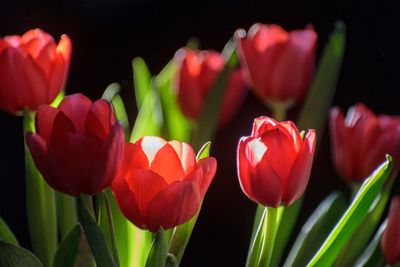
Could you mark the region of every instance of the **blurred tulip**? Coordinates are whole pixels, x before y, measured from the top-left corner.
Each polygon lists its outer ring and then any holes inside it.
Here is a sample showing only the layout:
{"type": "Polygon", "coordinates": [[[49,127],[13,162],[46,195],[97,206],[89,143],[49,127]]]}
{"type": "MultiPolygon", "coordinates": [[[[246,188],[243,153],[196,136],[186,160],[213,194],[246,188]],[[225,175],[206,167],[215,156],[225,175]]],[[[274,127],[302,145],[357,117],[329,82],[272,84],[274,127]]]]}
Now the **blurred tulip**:
{"type": "Polygon", "coordinates": [[[244,67],[247,80],[251,84],[254,91],[265,103],[270,102],[284,102],[290,104],[301,101],[304,97],[311,84],[315,67],[315,60],[317,35],[311,26],[304,29],[287,32],[278,25],[272,25],[254,24],[250,29],[247,34],[243,29],[239,29],[235,34],[237,42],[239,57],[244,67]]]}
{"type": "Polygon", "coordinates": [[[120,209],[128,219],[138,227],[144,229],[148,229],[153,232],[157,231],[160,227],[167,229],[174,227],[189,220],[197,213],[201,202],[215,174],[217,164],[215,158],[209,157],[197,161],[193,150],[188,144],[175,141],[168,142],[161,138],[149,136],[141,138],[137,142],[125,144],[124,157],[120,173],[111,186],[120,209]]]}
{"type": "Polygon", "coordinates": [[[281,204],[289,205],[299,198],[304,192],[308,183],[312,165],[315,147],[315,130],[309,130],[304,139],[292,121],[279,122],[267,117],[258,117],[254,122],[251,136],[242,137],[239,142],[237,152],[237,164],[239,180],[243,192],[252,200],[262,205],[269,207],[277,207],[281,204]]]}
{"type": "Polygon", "coordinates": [[[383,233],[381,241],[381,246],[385,260],[387,264],[393,265],[399,261],[400,261],[400,196],[395,196],[392,200],[389,212],[387,225],[383,233]]]}
{"type": "MultiPolygon", "coordinates": [[[[175,57],[179,65],[177,81],[178,101],[183,114],[187,117],[195,120],[199,118],[208,95],[217,77],[224,67],[225,61],[222,55],[212,50],[204,51],[191,50],[186,48],[178,50],[175,57]]],[[[238,110],[244,99],[247,89],[240,69],[236,69],[230,76],[221,107],[219,118],[219,126],[224,126],[230,121],[238,110]]]]}
{"type": "Polygon", "coordinates": [[[26,108],[35,111],[41,104],[50,104],[64,87],[68,72],[71,54],[71,41],[67,35],[62,35],[58,46],[50,35],[38,29],[27,31],[23,36],[6,36],[0,39],[0,109],[9,113],[14,114],[26,108]]]}
{"type": "Polygon", "coordinates": [[[112,106],[106,100],[99,100],[94,103],[82,94],[75,94],[65,97],[57,109],[47,105],[39,107],[35,120],[36,133],[28,133],[26,137],[28,146],[31,152],[34,162],[48,184],[58,191],[75,196],[82,194],[94,195],[110,185],[119,170],[123,154],[124,136],[122,126],[116,121],[112,106]]]}
{"type": "Polygon", "coordinates": [[[362,104],[357,104],[349,109],[345,119],[341,110],[336,107],[331,109],[330,116],[330,121],[331,141],[334,163],[340,175],[349,182],[361,182],[370,175],[373,170],[381,163],[385,160],[385,155],[390,154],[394,160],[394,174],[398,168],[400,157],[400,118],[386,115],[375,116],[372,111],[362,104]]]}

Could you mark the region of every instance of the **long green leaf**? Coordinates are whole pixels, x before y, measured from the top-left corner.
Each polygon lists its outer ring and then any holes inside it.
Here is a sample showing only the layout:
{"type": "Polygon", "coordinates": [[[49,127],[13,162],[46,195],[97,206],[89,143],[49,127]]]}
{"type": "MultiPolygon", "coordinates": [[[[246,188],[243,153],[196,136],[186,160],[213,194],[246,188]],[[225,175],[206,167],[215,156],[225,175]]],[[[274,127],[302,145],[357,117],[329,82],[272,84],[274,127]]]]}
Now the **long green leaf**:
{"type": "MultiPolygon", "coordinates": [[[[54,190],[49,187],[37,169],[34,163],[25,141],[25,159],[26,185],[26,207],[29,231],[33,251],[45,266],[50,266],[52,262],[57,246],[58,241],[57,234],[57,221],[55,195],[54,190]]],[[[34,113],[25,110],[23,123],[24,135],[24,141],[26,132],[35,132],[34,121],[34,113]]]]}
{"type": "Polygon", "coordinates": [[[341,20],[335,23],[335,28],[331,34],[322,54],[314,81],[305,103],[302,108],[297,124],[300,129],[305,129],[312,128],[316,130],[318,144],[323,137],[323,132],[328,115],[329,109],[332,103],[334,94],[342,63],[345,47],[345,25],[341,20]]]}
{"type": "Polygon", "coordinates": [[[151,89],[151,75],[149,70],[143,58],[137,57],[132,61],[132,62],[134,86],[135,88],[135,97],[138,109],[140,109],[148,93],[151,89]]]}
{"type": "Polygon", "coordinates": [[[364,182],[357,193],[351,204],[313,258],[308,264],[307,266],[331,266],[356,229],[358,228],[363,221],[375,199],[380,192],[392,169],[393,162],[391,157],[388,154],[386,161],[379,166],[364,182]]]}
{"type": "Polygon", "coordinates": [[[0,266],[3,267],[43,267],[43,266],[37,257],[29,251],[23,248],[16,246],[13,244],[2,241],[0,241],[0,266]]]}
{"type": "MultiPolygon", "coordinates": [[[[170,243],[169,252],[175,257],[178,267],[183,255],[192,233],[200,211],[201,207],[200,205],[199,210],[195,216],[187,222],[174,228],[170,243]]],[[[198,160],[208,157],[210,152],[211,142],[206,142],[199,151],[197,155],[198,160]]]]}
{"type": "Polygon", "coordinates": [[[0,219],[0,240],[3,241],[10,243],[14,245],[19,246],[19,244],[15,236],[1,216],[0,219]]]}
{"type": "Polygon", "coordinates": [[[357,261],[354,266],[359,267],[371,267],[382,266],[382,265],[384,261],[382,252],[380,244],[381,238],[382,235],[387,223],[386,219],[381,225],[377,231],[374,237],[370,243],[362,254],[357,261]]]}
{"type": "Polygon", "coordinates": [[[113,259],[107,246],[106,240],[102,231],[90,213],[88,209],[83,201],[79,199],[79,215],[80,221],[84,230],[87,240],[98,267],[117,267],[113,259]]]}
{"type": "Polygon", "coordinates": [[[339,192],[333,192],[319,204],[317,208],[309,218],[302,228],[285,262],[284,267],[302,267],[306,265],[314,254],[315,254],[329,233],[331,231],[346,208],[346,202],[344,196],[339,192]]]}
{"type": "Polygon", "coordinates": [[[164,230],[160,228],[155,234],[154,239],[152,243],[151,249],[148,256],[145,267],[164,267],[166,263],[168,252],[168,246],[166,238],[164,234],[164,230]]]}

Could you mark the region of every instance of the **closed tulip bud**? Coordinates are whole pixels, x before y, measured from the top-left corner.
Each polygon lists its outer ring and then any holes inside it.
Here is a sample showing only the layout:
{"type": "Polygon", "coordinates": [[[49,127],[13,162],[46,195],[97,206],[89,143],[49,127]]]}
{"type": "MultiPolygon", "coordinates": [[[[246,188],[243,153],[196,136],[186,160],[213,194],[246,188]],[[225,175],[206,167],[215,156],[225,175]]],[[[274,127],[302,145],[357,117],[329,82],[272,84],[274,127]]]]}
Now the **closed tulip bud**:
{"type": "Polygon", "coordinates": [[[279,122],[267,117],[258,117],[254,122],[251,136],[242,137],[239,142],[237,150],[237,164],[239,180],[243,192],[252,200],[262,205],[269,207],[277,207],[282,204],[289,205],[302,196],[308,183],[312,165],[315,147],[315,130],[309,130],[304,139],[292,121],[279,122]]]}
{"type": "Polygon", "coordinates": [[[67,35],[62,35],[61,39],[57,45],[50,35],[38,29],[27,31],[23,36],[6,36],[0,39],[0,109],[8,113],[14,114],[21,111],[25,108],[34,111],[42,104],[50,104],[64,87],[66,80],[69,68],[71,53],[71,41],[67,35]]]}
{"type": "MultiPolygon", "coordinates": [[[[211,50],[203,51],[192,50],[185,48],[178,51],[175,57],[179,67],[177,79],[177,86],[178,100],[182,113],[187,117],[194,120],[198,119],[202,111],[205,101],[217,78],[224,66],[225,60],[222,55],[217,52],[211,50]]],[[[228,81],[227,87],[225,90],[218,122],[221,127],[227,124],[236,113],[244,99],[247,90],[240,68],[233,71],[228,81]]]]}
{"type": "Polygon", "coordinates": [[[112,184],[113,193],[122,212],[137,227],[155,232],[161,228],[168,229],[186,222],[196,214],[207,190],[215,174],[217,163],[211,156],[197,161],[193,150],[188,144],[175,141],[166,142],[163,138],[148,136],[140,139],[136,142],[125,144],[124,157],[120,173],[112,184]]]}
{"type": "Polygon", "coordinates": [[[359,183],[369,176],[375,168],[385,160],[385,155],[390,154],[394,160],[394,165],[395,173],[398,168],[400,157],[400,118],[392,116],[382,115],[377,116],[363,104],[357,104],[349,109],[345,118],[342,112],[339,108],[333,108],[330,113],[330,122],[331,142],[334,162],[338,172],[346,181],[359,183]]]}
{"type": "Polygon", "coordinates": [[[238,49],[239,57],[244,67],[247,79],[257,96],[265,102],[278,102],[293,103],[301,101],[304,97],[311,83],[314,73],[317,36],[316,32],[310,27],[302,30],[295,30],[288,33],[278,25],[272,25],[254,24],[247,33],[241,29],[235,33],[238,49]]]}
{"type": "Polygon", "coordinates": [[[389,212],[387,224],[382,236],[381,242],[381,246],[385,260],[387,264],[393,265],[399,261],[400,261],[400,196],[395,196],[392,200],[389,212]]]}
{"type": "Polygon", "coordinates": [[[34,162],[48,184],[56,190],[74,196],[82,194],[94,195],[110,185],[119,170],[123,154],[124,136],[122,126],[116,121],[112,106],[106,100],[99,100],[93,103],[86,97],[80,94],[75,94],[64,98],[57,109],[47,105],[42,106],[38,109],[35,119],[36,133],[28,133],[26,137],[28,146],[31,152],[34,162]]]}

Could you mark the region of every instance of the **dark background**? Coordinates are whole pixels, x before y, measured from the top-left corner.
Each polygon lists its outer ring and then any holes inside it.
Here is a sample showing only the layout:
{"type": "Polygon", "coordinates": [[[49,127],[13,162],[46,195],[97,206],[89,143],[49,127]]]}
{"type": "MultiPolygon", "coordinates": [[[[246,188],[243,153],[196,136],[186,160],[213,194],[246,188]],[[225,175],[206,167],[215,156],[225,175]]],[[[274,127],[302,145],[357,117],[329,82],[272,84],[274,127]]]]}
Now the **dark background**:
{"type": "MultiPolygon", "coordinates": [[[[130,112],[131,123],[135,117],[132,81],[131,60],[138,55],[145,59],[153,73],[158,73],[174,54],[192,35],[199,38],[203,49],[221,50],[236,29],[241,27],[247,29],[255,22],[280,24],[288,30],[302,27],[311,22],[319,35],[319,53],[336,19],[341,19],[347,24],[347,47],[334,104],[346,109],[357,102],[364,102],[377,113],[400,114],[398,78],[400,74],[399,63],[398,20],[394,6],[384,1],[322,1],[314,3],[302,1],[262,1],[258,2],[222,1],[197,1],[177,2],[121,0],[96,0],[26,1],[16,0],[0,4],[0,35],[21,34],[32,28],[39,27],[53,35],[56,39],[65,32],[71,37],[73,44],[73,53],[67,93],[82,92],[94,99],[99,98],[107,85],[113,82],[121,82],[123,89],[122,94],[130,112]]],[[[218,160],[218,172],[205,200],[201,214],[181,266],[244,266],[249,240],[255,205],[242,194],[237,180],[235,158],[236,144],[241,135],[249,135],[253,118],[260,115],[269,114],[267,110],[250,92],[241,110],[231,124],[217,134],[212,153],[218,160]]],[[[12,228],[23,246],[29,247],[25,213],[23,146],[21,119],[0,112],[1,138],[0,163],[0,214],[12,228]]],[[[317,157],[296,232],[318,203],[331,191],[338,188],[346,191],[346,187],[334,172],[331,161],[328,130],[326,131],[321,148],[317,157]]],[[[292,112],[289,116],[294,120],[296,114],[292,112]]]]}

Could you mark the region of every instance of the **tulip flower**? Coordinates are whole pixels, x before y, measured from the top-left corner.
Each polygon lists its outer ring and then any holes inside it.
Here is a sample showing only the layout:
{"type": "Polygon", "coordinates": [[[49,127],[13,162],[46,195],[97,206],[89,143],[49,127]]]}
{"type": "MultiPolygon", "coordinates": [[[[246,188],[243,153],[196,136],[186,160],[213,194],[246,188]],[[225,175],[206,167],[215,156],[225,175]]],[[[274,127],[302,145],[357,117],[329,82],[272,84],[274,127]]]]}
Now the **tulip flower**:
{"type": "Polygon", "coordinates": [[[398,168],[400,157],[400,117],[389,116],[385,115],[375,116],[372,111],[362,104],[357,104],[349,109],[345,119],[342,111],[338,108],[333,108],[330,113],[330,120],[331,142],[334,162],[338,172],[346,181],[360,183],[381,163],[385,160],[385,155],[390,154],[394,160],[394,173],[398,168]]]}
{"type": "Polygon", "coordinates": [[[197,161],[193,150],[188,144],[175,141],[168,142],[158,137],[146,136],[133,143],[126,143],[121,171],[112,184],[113,193],[121,210],[126,217],[139,228],[148,229],[153,232],[161,228],[168,229],[189,221],[197,212],[201,202],[215,174],[217,163],[211,156],[197,161]]]}
{"type": "Polygon", "coordinates": [[[312,165],[315,147],[315,131],[310,129],[304,139],[292,121],[278,122],[271,118],[265,117],[258,117],[254,122],[251,136],[242,137],[239,142],[237,150],[237,164],[239,180],[243,192],[252,200],[262,205],[269,207],[277,207],[282,204],[289,205],[299,198],[304,192],[308,183],[312,165]]]}
{"type": "Polygon", "coordinates": [[[56,190],[74,196],[78,196],[83,193],[93,195],[109,186],[119,170],[123,154],[124,136],[122,126],[116,120],[111,104],[104,100],[99,100],[94,103],[86,97],[80,94],[66,96],[57,109],[47,105],[39,107],[35,119],[36,133],[28,133],[26,137],[27,143],[32,155],[34,162],[48,184],[56,190]]]}
{"type": "Polygon", "coordinates": [[[315,60],[317,36],[316,32],[310,27],[304,29],[287,32],[278,25],[271,25],[255,24],[250,29],[247,34],[243,29],[239,29],[235,34],[237,42],[239,57],[246,73],[246,77],[248,81],[252,86],[256,95],[265,102],[282,102],[290,104],[301,101],[304,97],[309,87],[313,77],[315,66],[315,60]]]}
{"type": "Polygon", "coordinates": [[[13,114],[21,111],[26,108],[30,110],[35,111],[41,104],[50,104],[64,87],[68,72],[71,54],[71,41],[67,35],[62,35],[58,45],[54,41],[52,37],[38,28],[27,32],[21,36],[6,36],[0,39],[0,109],[8,113],[13,114]]]}
{"type": "Polygon", "coordinates": [[[400,196],[395,196],[392,200],[389,212],[387,224],[382,236],[381,242],[381,246],[385,260],[387,264],[393,265],[399,261],[400,261],[400,196]]]}
{"type": "MultiPolygon", "coordinates": [[[[205,101],[219,74],[222,70],[225,64],[225,60],[222,55],[217,52],[211,50],[203,51],[191,50],[186,48],[178,50],[176,57],[179,67],[177,81],[177,86],[178,100],[182,113],[187,117],[194,120],[198,119],[202,111],[205,101]]],[[[219,116],[219,126],[226,125],[233,117],[239,108],[245,96],[247,90],[241,70],[239,69],[233,71],[229,79],[222,103],[221,110],[219,116]]]]}

